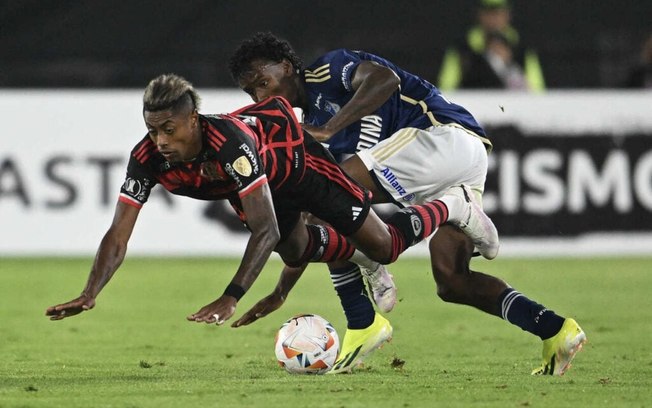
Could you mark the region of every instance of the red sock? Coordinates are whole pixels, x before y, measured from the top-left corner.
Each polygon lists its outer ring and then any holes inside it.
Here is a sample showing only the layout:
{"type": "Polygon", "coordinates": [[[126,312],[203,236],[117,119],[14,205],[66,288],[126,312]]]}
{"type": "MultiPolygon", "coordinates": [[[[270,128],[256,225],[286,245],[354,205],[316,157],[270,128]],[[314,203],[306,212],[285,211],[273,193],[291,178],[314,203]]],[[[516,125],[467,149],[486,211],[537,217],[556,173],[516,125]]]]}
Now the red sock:
{"type": "Polygon", "coordinates": [[[309,242],[300,260],[291,265],[286,262],[289,266],[300,266],[307,262],[329,262],[337,260],[347,260],[353,255],[355,248],[352,244],[348,242],[346,238],[329,226],[315,225],[306,225],[309,235],[309,242]]]}
{"type": "Polygon", "coordinates": [[[391,216],[387,222],[392,239],[392,257],[388,263],[394,262],[400,254],[410,247],[421,241],[432,234],[438,226],[444,223],[448,220],[448,209],[442,201],[435,200],[422,205],[416,205],[405,208],[391,216]]]}

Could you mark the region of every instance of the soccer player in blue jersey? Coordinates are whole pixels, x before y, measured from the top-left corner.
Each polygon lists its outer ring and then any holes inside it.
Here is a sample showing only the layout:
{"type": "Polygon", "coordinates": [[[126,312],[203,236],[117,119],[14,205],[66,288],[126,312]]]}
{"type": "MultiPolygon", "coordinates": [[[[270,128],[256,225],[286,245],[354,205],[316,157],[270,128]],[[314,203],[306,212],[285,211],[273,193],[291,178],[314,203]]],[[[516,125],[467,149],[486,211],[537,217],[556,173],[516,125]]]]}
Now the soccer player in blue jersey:
{"type": "MultiPolygon", "coordinates": [[[[348,174],[372,191],[374,203],[391,202],[401,206],[425,202],[441,195],[453,185],[469,185],[474,201],[480,202],[487,173],[487,154],[491,149],[491,143],[482,128],[466,109],[447,100],[435,86],[378,56],[361,51],[338,49],[327,53],[305,68],[289,43],[269,33],[259,33],[242,43],[230,60],[231,74],[240,87],[256,101],[272,95],[281,95],[303,110],[304,128],[340,159],[353,154],[341,164],[348,174]]],[[[526,297],[498,278],[470,269],[470,260],[474,253],[474,246],[456,226],[442,225],[430,241],[431,265],[439,296],[445,301],[469,305],[503,319],[543,339],[543,363],[532,374],[563,374],[587,338],[574,319],[564,318],[526,297]]],[[[385,340],[384,333],[391,332],[389,322],[374,311],[369,299],[360,295],[363,285],[359,269],[352,263],[329,264],[331,276],[347,317],[348,327],[334,372],[350,371],[362,358],[385,340]]],[[[248,324],[278,308],[302,270],[285,267],[276,290],[253,307],[235,325],[248,324]]]]}
{"type": "Polygon", "coordinates": [[[324,147],[302,129],[289,103],[283,97],[270,97],[230,114],[199,115],[199,96],[189,82],[171,73],[154,78],[146,88],[143,99],[143,117],[148,131],[133,148],[112,223],[101,242],[85,287],[80,296],[68,302],[50,307],[45,312],[52,320],[60,320],[94,308],[96,298],[123,261],[129,240],[139,214],[154,187],[159,185],[174,194],[204,200],[228,200],[251,232],[250,238],[238,269],[220,297],[186,318],[191,321],[222,324],[234,314],[237,303],[254,282],[273,250],[289,265],[301,266],[306,263],[353,259],[357,262],[368,262],[356,249],[378,262],[390,263],[409,246],[426,238],[443,222],[472,223],[469,233],[478,244],[493,252],[498,243],[498,235],[492,223],[479,207],[464,196],[464,189],[452,189],[446,196],[422,205],[412,205],[383,223],[371,208],[370,193],[343,172],[324,147]],[[328,222],[329,226],[305,225],[301,212],[309,212],[328,222]]]}

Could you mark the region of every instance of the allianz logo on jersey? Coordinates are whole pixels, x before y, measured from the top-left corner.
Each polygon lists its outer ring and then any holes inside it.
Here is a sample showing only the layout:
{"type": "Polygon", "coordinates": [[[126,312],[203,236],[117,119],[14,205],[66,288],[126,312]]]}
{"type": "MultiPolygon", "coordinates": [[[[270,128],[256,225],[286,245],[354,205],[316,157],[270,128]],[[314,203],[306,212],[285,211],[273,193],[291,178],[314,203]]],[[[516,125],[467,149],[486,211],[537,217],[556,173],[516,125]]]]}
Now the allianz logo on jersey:
{"type": "Polygon", "coordinates": [[[415,195],[414,193],[408,194],[404,187],[400,184],[397,178],[389,168],[385,168],[380,171],[382,175],[401,197],[401,199],[408,202],[414,199],[415,195]]]}

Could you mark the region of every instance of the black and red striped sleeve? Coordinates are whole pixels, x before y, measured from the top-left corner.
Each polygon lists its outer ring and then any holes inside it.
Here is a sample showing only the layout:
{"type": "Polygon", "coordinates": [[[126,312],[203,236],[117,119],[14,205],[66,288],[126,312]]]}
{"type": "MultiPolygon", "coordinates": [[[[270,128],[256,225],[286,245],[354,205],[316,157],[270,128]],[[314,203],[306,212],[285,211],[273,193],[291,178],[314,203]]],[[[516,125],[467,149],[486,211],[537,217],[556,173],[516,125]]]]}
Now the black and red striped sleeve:
{"type": "Polygon", "coordinates": [[[125,180],[120,190],[119,201],[140,209],[148,199],[152,188],[158,183],[148,164],[152,158],[152,155],[157,151],[154,143],[147,137],[134,147],[131,153],[127,168],[125,180]]]}
{"type": "Polygon", "coordinates": [[[232,114],[247,118],[256,118],[256,129],[265,152],[266,166],[269,179],[274,189],[279,188],[299,172],[303,173],[303,166],[302,159],[305,155],[303,131],[290,103],[282,97],[270,97],[260,102],[244,107],[232,114]]]}
{"type": "Polygon", "coordinates": [[[257,136],[247,125],[237,118],[227,115],[220,115],[218,120],[210,120],[209,125],[205,128],[208,145],[217,153],[218,161],[225,172],[234,182],[237,186],[239,196],[244,197],[252,191],[268,182],[264,166],[257,148],[257,136]]]}

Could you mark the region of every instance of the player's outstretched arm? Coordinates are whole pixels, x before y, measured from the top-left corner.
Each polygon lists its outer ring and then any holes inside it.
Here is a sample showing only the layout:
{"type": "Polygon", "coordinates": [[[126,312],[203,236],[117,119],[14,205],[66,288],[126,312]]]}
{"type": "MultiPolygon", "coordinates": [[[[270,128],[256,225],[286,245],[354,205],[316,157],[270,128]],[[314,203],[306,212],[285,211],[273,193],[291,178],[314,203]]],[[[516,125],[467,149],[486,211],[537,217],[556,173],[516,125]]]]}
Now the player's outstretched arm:
{"type": "Polygon", "coordinates": [[[255,304],[255,305],[236,321],[232,325],[232,327],[238,327],[248,325],[280,308],[284,302],[287,296],[305,270],[308,264],[298,267],[293,267],[285,266],[282,272],[278,283],[273,292],[266,296],[255,304]]]}
{"type": "Polygon", "coordinates": [[[85,288],[80,296],[68,302],[49,307],[45,314],[52,320],[59,320],[76,315],[84,311],[92,309],[95,305],[95,299],[102,289],[111,278],[122,262],[126,253],[127,244],[133,230],[140,209],[118,201],[111,227],[104,236],[101,242],[85,288]]]}
{"type": "Polygon", "coordinates": [[[327,123],[320,127],[304,125],[304,129],[308,131],[317,141],[324,142],[341,130],[365,116],[374,112],[388,100],[394,92],[398,90],[400,85],[400,78],[390,69],[370,61],[363,61],[358,65],[352,78],[353,96],[327,123]]]}
{"type": "Polygon", "coordinates": [[[222,324],[233,316],[238,301],[251,286],[257,278],[272,252],[278,243],[280,236],[273,205],[271,193],[268,184],[265,183],[240,198],[242,205],[251,234],[239,268],[222,296],[213,302],[203,307],[197,312],[186,318],[190,321],[222,324]]]}

